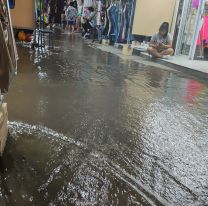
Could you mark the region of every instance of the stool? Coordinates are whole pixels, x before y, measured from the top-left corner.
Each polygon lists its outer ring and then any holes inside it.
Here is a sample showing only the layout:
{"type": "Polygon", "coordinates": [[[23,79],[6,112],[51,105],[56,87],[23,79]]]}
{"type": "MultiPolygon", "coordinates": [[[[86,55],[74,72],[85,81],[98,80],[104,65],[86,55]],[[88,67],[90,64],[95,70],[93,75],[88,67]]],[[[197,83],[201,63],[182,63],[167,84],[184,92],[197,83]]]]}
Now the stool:
{"type": "Polygon", "coordinates": [[[54,33],[52,30],[43,29],[39,29],[41,30],[38,30],[38,45],[42,46],[40,47],[45,47],[46,45],[45,43],[46,39],[46,35],[48,35],[49,45],[49,47],[52,47],[53,49],[54,45],[53,39],[54,33]]]}

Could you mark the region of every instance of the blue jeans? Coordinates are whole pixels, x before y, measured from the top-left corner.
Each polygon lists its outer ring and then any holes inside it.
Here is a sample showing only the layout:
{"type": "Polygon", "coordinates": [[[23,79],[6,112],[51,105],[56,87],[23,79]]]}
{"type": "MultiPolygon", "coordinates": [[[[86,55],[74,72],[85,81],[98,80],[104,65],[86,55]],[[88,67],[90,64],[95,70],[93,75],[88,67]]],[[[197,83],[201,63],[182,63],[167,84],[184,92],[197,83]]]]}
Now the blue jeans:
{"type": "Polygon", "coordinates": [[[109,28],[110,32],[109,33],[109,37],[110,39],[112,34],[115,38],[117,36],[118,30],[118,9],[116,5],[113,5],[110,9],[108,14],[109,16],[109,20],[111,24],[111,28],[109,28]]]}

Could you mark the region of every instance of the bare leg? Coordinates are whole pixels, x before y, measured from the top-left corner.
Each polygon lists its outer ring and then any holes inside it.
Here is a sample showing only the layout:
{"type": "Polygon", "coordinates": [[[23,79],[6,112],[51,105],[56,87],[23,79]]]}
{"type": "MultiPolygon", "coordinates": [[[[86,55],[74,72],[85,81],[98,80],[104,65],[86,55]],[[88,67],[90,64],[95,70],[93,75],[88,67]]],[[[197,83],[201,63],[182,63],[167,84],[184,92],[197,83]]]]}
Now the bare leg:
{"type": "Polygon", "coordinates": [[[149,47],[147,50],[149,54],[156,58],[162,58],[163,55],[162,55],[157,51],[158,50],[152,47],[149,47]]]}
{"type": "Polygon", "coordinates": [[[71,26],[72,30],[72,33],[74,33],[74,29],[75,31],[74,26],[74,25],[71,26]]]}
{"type": "Polygon", "coordinates": [[[77,32],[80,32],[81,28],[80,29],[81,21],[81,17],[77,17],[76,26],[77,28],[77,32]]]}
{"type": "Polygon", "coordinates": [[[160,55],[164,56],[165,55],[171,55],[171,57],[174,53],[174,50],[171,48],[165,50],[161,52],[160,51],[160,55]]]}

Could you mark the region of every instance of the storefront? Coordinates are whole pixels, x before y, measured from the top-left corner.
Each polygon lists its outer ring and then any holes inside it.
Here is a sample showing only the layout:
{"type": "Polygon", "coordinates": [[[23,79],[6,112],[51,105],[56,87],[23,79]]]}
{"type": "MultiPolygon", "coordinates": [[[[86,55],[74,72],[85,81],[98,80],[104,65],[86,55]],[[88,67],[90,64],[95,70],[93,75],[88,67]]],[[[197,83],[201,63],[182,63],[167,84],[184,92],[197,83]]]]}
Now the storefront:
{"type": "Polygon", "coordinates": [[[208,59],[208,5],[208,1],[206,0],[181,0],[182,9],[179,11],[178,18],[178,29],[176,45],[175,51],[175,55],[183,55],[187,56],[190,60],[201,60],[208,59]]]}
{"type": "Polygon", "coordinates": [[[34,29],[35,24],[34,11],[35,11],[34,9],[35,5],[34,0],[18,0],[11,10],[11,14],[13,25],[14,28],[29,29],[34,29]]]}
{"type": "Polygon", "coordinates": [[[133,29],[132,34],[134,35],[147,36],[152,36],[159,28],[162,22],[168,22],[170,26],[170,33],[174,32],[176,15],[175,16],[175,11],[177,11],[178,5],[178,0],[153,0],[155,1],[149,0],[137,0],[136,4],[134,20],[133,25],[133,29]]]}

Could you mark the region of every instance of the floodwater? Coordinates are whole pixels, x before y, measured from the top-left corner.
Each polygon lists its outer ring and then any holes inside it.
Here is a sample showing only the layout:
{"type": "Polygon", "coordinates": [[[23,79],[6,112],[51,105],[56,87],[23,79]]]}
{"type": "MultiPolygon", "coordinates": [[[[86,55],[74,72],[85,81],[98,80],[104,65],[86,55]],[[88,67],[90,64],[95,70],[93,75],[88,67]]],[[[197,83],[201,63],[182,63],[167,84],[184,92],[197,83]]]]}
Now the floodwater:
{"type": "Polygon", "coordinates": [[[12,85],[6,100],[9,108],[9,120],[10,136],[8,140],[4,156],[0,165],[0,205],[23,206],[121,206],[143,206],[162,205],[185,206],[203,206],[208,205],[208,89],[208,84],[180,72],[147,65],[121,58],[114,54],[106,52],[90,47],[76,36],[63,35],[56,40],[57,48],[52,52],[38,53],[23,47],[18,47],[20,59],[18,75],[12,85]]]}

